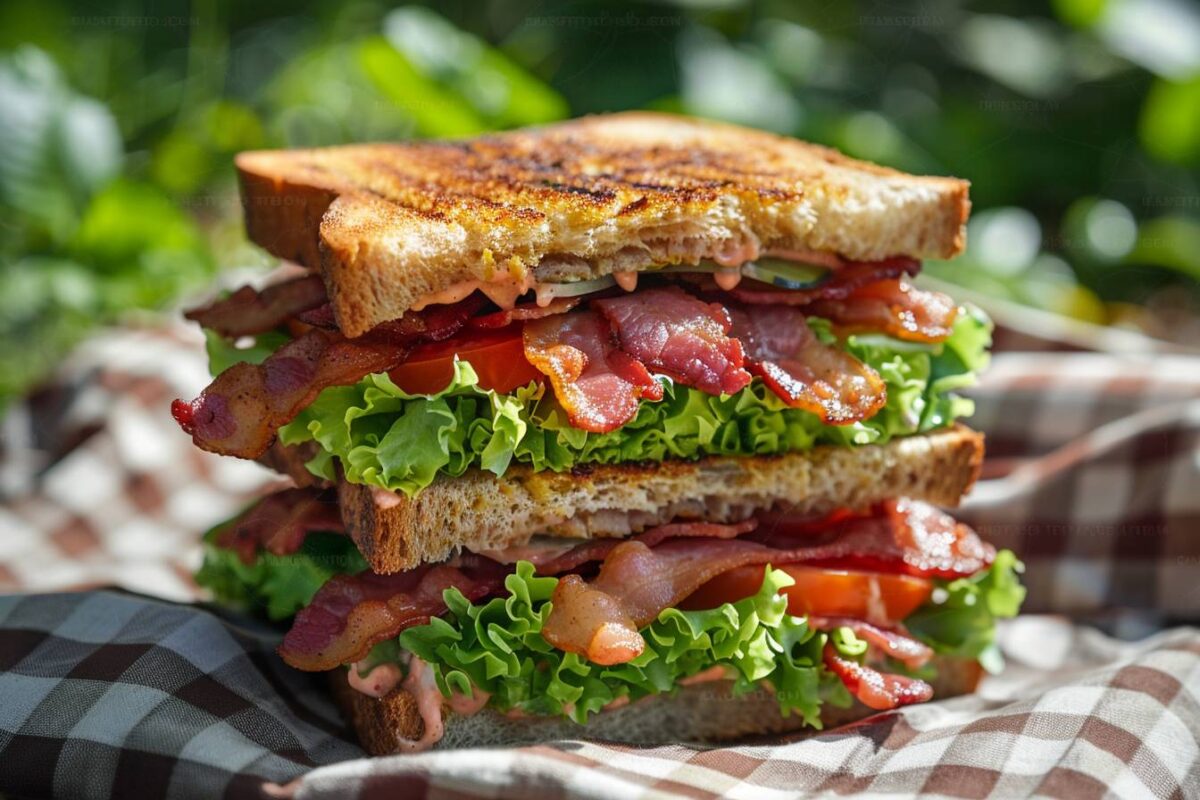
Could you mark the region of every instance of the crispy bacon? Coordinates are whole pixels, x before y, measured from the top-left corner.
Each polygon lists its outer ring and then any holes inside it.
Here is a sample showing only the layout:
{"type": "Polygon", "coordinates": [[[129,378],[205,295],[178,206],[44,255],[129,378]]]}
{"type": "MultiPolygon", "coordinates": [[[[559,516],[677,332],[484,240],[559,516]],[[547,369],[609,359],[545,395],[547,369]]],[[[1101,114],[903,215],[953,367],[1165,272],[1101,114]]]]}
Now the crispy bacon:
{"type": "Polygon", "coordinates": [[[728,336],[732,323],[725,308],[715,303],[705,303],[676,287],[661,287],[594,301],[592,305],[605,316],[619,340],[621,349],[652,371],[664,374],[685,385],[697,388],[710,394],[733,394],[751,382],[751,376],[743,367],[744,358],[741,342],[728,336]]]}
{"type": "Polygon", "coordinates": [[[990,565],[995,555],[994,548],[981,540],[973,530],[927,503],[906,498],[883,501],[866,514],[837,514],[831,521],[760,517],[760,528],[746,538],[780,550],[803,549],[805,563],[828,567],[902,572],[920,577],[936,577],[951,579],[972,575],[990,565]]]}
{"type": "Polygon", "coordinates": [[[805,309],[812,315],[829,318],[840,330],[847,332],[882,332],[903,340],[931,343],[943,341],[950,336],[957,313],[957,306],[951,298],[942,293],[918,289],[902,280],[886,280],[862,286],[844,298],[820,300],[805,309]]]}
{"type": "Polygon", "coordinates": [[[551,598],[553,609],[543,627],[542,634],[548,643],[561,650],[579,653],[595,663],[603,665],[612,665],[625,663],[639,656],[645,649],[645,641],[638,631],[645,623],[631,618],[622,601],[605,590],[587,585],[579,575],[565,575],[558,583],[551,598]]]}
{"type": "MultiPolygon", "coordinates": [[[[920,261],[903,256],[874,262],[846,262],[831,272],[828,278],[819,285],[806,289],[785,289],[764,284],[743,282],[727,294],[736,300],[750,305],[780,305],[803,306],[819,300],[834,300],[846,298],[859,288],[879,281],[896,279],[906,276],[915,276],[920,270],[920,261]]],[[[711,277],[706,276],[706,281],[703,285],[706,293],[716,292],[718,288],[711,277]]]]}
{"type": "Polygon", "coordinates": [[[544,306],[534,303],[519,305],[511,309],[498,311],[476,317],[470,321],[471,327],[482,329],[490,329],[503,328],[515,321],[527,321],[565,313],[579,305],[584,297],[557,297],[544,306]]]}
{"type": "Polygon", "coordinates": [[[258,365],[242,362],[224,371],[191,403],[176,399],[171,406],[171,414],[199,448],[216,453],[250,459],[258,458],[273,444],[278,429],[292,420],[326,387],[353,384],[368,374],[385,371],[401,363],[414,343],[443,340],[456,333],[486,300],[472,297],[452,306],[438,306],[426,312],[406,314],[403,318],[381,325],[359,338],[347,339],[340,332],[316,328],[289,342],[258,365]]]}
{"type": "Polygon", "coordinates": [[[292,420],[326,387],[353,384],[365,375],[386,370],[402,362],[408,351],[407,345],[379,337],[366,336],[353,340],[345,339],[339,332],[314,329],[285,345],[260,364],[238,363],[223,372],[193,401],[174,400],[171,407],[172,415],[197,446],[211,452],[251,459],[260,457],[273,444],[278,429],[292,420]]]}
{"type": "Polygon", "coordinates": [[[563,407],[572,425],[587,431],[601,433],[619,428],[635,416],[640,398],[657,400],[662,398],[662,386],[653,378],[642,364],[617,348],[607,324],[599,314],[591,311],[579,311],[532,320],[524,325],[524,349],[527,360],[549,378],[558,401],[563,407]]]}
{"type": "Polygon", "coordinates": [[[767,306],[751,309],[732,307],[728,311],[733,321],[733,333],[745,347],[748,371],[762,377],[769,388],[790,406],[804,409],[818,415],[824,424],[844,425],[872,417],[887,401],[886,385],[877,372],[847,352],[820,341],[808,326],[801,311],[785,306],[767,306]]]}
{"type": "Polygon", "coordinates": [[[904,664],[911,669],[917,669],[927,663],[933,656],[933,650],[923,643],[898,631],[885,629],[862,620],[837,617],[817,617],[809,616],[808,621],[811,626],[819,630],[830,630],[841,627],[850,628],[858,638],[862,639],[874,647],[881,653],[904,664]]]}
{"type": "Polygon", "coordinates": [[[842,682],[859,701],[870,708],[877,710],[887,710],[909,704],[925,702],[933,698],[933,689],[929,684],[921,680],[893,674],[882,673],[870,667],[841,657],[832,645],[827,643],[823,653],[824,663],[842,682]]]}
{"type": "Polygon", "coordinates": [[[252,564],[261,549],[276,555],[288,555],[299,551],[308,533],[315,531],[343,532],[344,528],[336,499],[319,490],[294,488],[273,493],[263,498],[243,514],[228,523],[217,532],[215,542],[217,546],[234,550],[244,563],[252,564]]]}
{"type": "MultiPolygon", "coordinates": [[[[602,562],[595,580],[586,583],[580,575],[562,576],[543,634],[555,646],[605,664],[622,663],[640,653],[640,629],[718,574],[743,565],[807,563],[833,564],[850,559],[859,568],[868,563],[884,570],[920,571],[919,566],[954,567],[973,574],[992,560],[972,560],[950,554],[983,546],[969,529],[947,529],[940,512],[917,502],[897,501],[879,506],[872,512],[886,524],[868,528],[865,515],[840,515],[829,520],[798,523],[790,531],[777,524],[772,531],[753,533],[754,520],[734,524],[676,523],[655,527],[632,539],[588,541],[537,566],[540,574],[567,574],[597,560],[602,562]]],[[[467,552],[453,566],[427,567],[386,577],[367,573],[336,578],[318,593],[310,609],[299,614],[284,644],[289,663],[304,669],[330,669],[337,658],[356,659],[374,643],[445,610],[438,599],[447,579],[475,600],[500,591],[510,566],[467,552]]],[[[861,636],[900,660],[918,665],[926,655],[919,643],[904,641],[900,635],[854,621],[833,620],[830,625],[848,624],[861,636]]],[[[936,573],[948,578],[960,575],[944,570],[936,573]]]]}
{"type": "Polygon", "coordinates": [[[592,561],[603,561],[610,552],[623,541],[636,541],[652,548],[669,538],[689,538],[708,537],[720,539],[732,539],[754,530],[758,525],[758,520],[751,519],[736,523],[727,524],[698,522],[674,522],[650,528],[628,539],[594,539],[581,543],[565,553],[561,553],[534,563],[541,575],[557,575],[573,570],[592,561]]]}
{"type": "Polygon", "coordinates": [[[562,599],[588,605],[582,609],[556,603],[546,623],[553,631],[555,646],[588,657],[600,625],[608,625],[606,636],[619,628],[631,636],[665,609],[676,605],[713,577],[734,568],[748,565],[800,563],[900,571],[912,574],[952,578],[974,574],[991,563],[995,550],[982,543],[974,532],[926,504],[902,499],[878,505],[872,515],[841,518],[823,528],[809,521],[790,531],[778,523],[768,530],[733,539],[705,538],[693,541],[675,538],[651,548],[643,541],[626,541],[608,549],[597,578],[589,585],[590,593],[574,592],[562,599]],[[616,607],[622,612],[605,618],[596,611],[616,607]],[[616,606],[601,597],[608,594],[616,606]]]}
{"type": "Polygon", "coordinates": [[[295,320],[306,325],[331,330],[337,329],[337,323],[331,303],[327,302],[311,309],[299,313],[294,316],[295,320]]]}
{"type": "Polygon", "coordinates": [[[185,317],[230,339],[263,333],[275,329],[291,317],[322,305],[328,301],[325,285],[319,275],[307,275],[268,286],[260,291],[245,285],[226,298],[186,312],[185,317]]]}
{"type": "Polygon", "coordinates": [[[384,576],[369,572],[334,577],[319,590],[310,605],[299,612],[279,648],[280,657],[295,668],[310,671],[323,671],[364,658],[374,644],[396,636],[407,627],[423,624],[446,611],[443,594],[446,589],[455,587],[472,601],[494,594],[501,588],[509,567],[479,557],[456,568],[444,565],[429,566],[384,576]]]}

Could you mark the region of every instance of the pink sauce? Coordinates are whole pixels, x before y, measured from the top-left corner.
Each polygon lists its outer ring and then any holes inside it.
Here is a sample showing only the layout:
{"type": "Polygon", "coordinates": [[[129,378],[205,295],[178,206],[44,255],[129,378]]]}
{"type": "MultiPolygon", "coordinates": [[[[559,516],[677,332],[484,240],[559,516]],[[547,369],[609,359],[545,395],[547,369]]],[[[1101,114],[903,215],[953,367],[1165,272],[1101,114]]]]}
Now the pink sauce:
{"type": "Polygon", "coordinates": [[[479,712],[485,707],[491,696],[488,692],[472,687],[473,691],[472,695],[468,696],[455,693],[451,697],[448,702],[450,709],[459,715],[468,716],[479,712]]]}
{"type": "Polygon", "coordinates": [[[739,283],[742,277],[741,271],[718,271],[713,274],[714,280],[718,287],[726,291],[732,291],[739,283]]]}
{"type": "Polygon", "coordinates": [[[460,301],[476,291],[480,291],[502,309],[511,309],[515,304],[518,297],[537,287],[537,282],[529,271],[522,279],[516,279],[508,271],[497,274],[494,279],[487,281],[475,279],[458,282],[442,290],[432,292],[421,297],[411,306],[411,310],[418,311],[430,305],[452,304],[460,301]]]}
{"type": "Polygon", "coordinates": [[[758,242],[750,237],[738,240],[734,239],[726,241],[721,250],[714,254],[713,260],[725,267],[739,267],[744,263],[757,259],[760,253],[758,242]]]}
{"type": "Polygon", "coordinates": [[[621,271],[612,273],[615,282],[626,292],[631,292],[636,289],[638,281],[638,273],[635,271],[621,271]]]}
{"type": "Polygon", "coordinates": [[[420,739],[412,740],[396,736],[397,752],[413,753],[425,751],[438,742],[444,736],[444,724],[442,714],[442,696],[436,685],[433,672],[423,660],[414,656],[410,661],[408,677],[404,679],[403,688],[415,697],[423,725],[423,731],[420,739]]]}
{"type": "Polygon", "coordinates": [[[377,486],[371,486],[371,492],[375,505],[381,509],[388,509],[396,507],[401,503],[401,499],[398,493],[389,491],[377,486]]]}
{"type": "Polygon", "coordinates": [[[724,665],[716,665],[693,675],[683,678],[678,681],[678,685],[687,686],[721,680],[729,679],[730,677],[728,668],[724,665]]]}
{"type": "Polygon", "coordinates": [[[366,676],[360,676],[358,662],[350,665],[348,676],[349,685],[356,690],[366,695],[377,699],[384,697],[392,692],[401,681],[402,673],[399,665],[392,663],[383,663],[376,666],[368,672],[366,676]]]}

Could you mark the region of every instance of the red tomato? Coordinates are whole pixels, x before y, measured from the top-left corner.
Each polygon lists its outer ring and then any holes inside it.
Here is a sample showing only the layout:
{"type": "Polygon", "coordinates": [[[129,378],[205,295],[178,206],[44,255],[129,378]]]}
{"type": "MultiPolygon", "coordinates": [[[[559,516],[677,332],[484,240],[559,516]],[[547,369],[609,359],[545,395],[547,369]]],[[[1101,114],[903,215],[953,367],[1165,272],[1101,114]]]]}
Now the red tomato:
{"type": "MultiPolygon", "coordinates": [[[[797,616],[807,615],[856,618],[877,621],[881,615],[889,621],[898,622],[908,616],[929,598],[933,585],[931,580],[900,574],[834,569],[801,565],[784,565],[779,568],[794,578],[796,584],[781,591],[788,597],[788,612],[797,616]]],[[[761,566],[746,566],[731,570],[715,577],[686,599],[680,607],[694,610],[715,608],[726,602],[735,602],[755,594],[761,586],[765,567],[761,566]]]]}
{"type": "Polygon", "coordinates": [[[430,394],[443,390],[453,378],[453,360],[455,355],[471,364],[479,378],[479,387],[504,393],[526,385],[531,381],[542,379],[542,374],[525,359],[521,325],[517,324],[496,330],[460,334],[445,341],[416,346],[405,362],[388,373],[392,380],[404,391],[414,394],[430,394]]]}

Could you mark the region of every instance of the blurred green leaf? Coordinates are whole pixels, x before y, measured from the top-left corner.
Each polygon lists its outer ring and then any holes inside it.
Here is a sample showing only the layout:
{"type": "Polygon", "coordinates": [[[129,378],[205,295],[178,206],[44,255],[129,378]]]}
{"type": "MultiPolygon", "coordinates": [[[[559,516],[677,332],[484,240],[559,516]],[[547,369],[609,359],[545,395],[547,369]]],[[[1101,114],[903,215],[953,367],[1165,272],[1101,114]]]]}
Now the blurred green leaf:
{"type": "Polygon", "coordinates": [[[1177,83],[1160,79],[1156,81],[1147,98],[1141,113],[1139,124],[1140,138],[1149,153],[1163,160],[1180,163],[1196,162],[1200,157],[1200,74],[1190,81],[1177,83]]]}
{"type": "Polygon", "coordinates": [[[377,83],[399,104],[418,117],[418,128],[429,129],[431,112],[436,113],[438,104],[450,98],[460,99],[462,105],[455,104],[451,113],[461,114],[463,110],[473,111],[479,130],[543,123],[564,117],[569,112],[565,101],[555,92],[496,49],[477,37],[460,30],[431,10],[414,6],[394,10],[387,15],[383,24],[384,37],[395,50],[398,61],[373,50],[368,58],[379,60],[368,68],[377,83]],[[377,67],[389,63],[404,76],[390,75],[377,67]]]}
{"type": "Polygon", "coordinates": [[[1140,227],[1136,244],[1125,260],[1129,263],[1158,265],[1175,271],[1200,282],[1200,220],[1182,216],[1167,216],[1144,222],[1140,227]]]}
{"type": "Polygon", "coordinates": [[[213,155],[208,147],[189,129],[177,128],[165,136],[154,150],[151,163],[151,174],[155,183],[169,191],[178,194],[189,194],[197,191],[209,176],[213,168],[213,155]]]}
{"type": "Polygon", "coordinates": [[[1089,27],[1094,25],[1102,19],[1107,5],[1107,0],[1054,0],[1052,5],[1057,16],[1066,23],[1080,27],[1089,27]]]}
{"type": "Polygon", "coordinates": [[[373,37],[359,45],[358,54],[362,68],[373,83],[384,95],[415,122],[418,131],[425,136],[442,137],[471,135],[487,130],[487,126],[470,105],[452,94],[447,93],[425,77],[383,37],[373,37]]]}
{"type": "Polygon", "coordinates": [[[243,104],[227,100],[223,100],[212,104],[205,113],[205,128],[209,140],[217,151],[225,153],[235,153],[239,151],[260,148],[264,145],[265,135],[262,124],[254,110],[243,104]]]}
{"type": "Polygon", "coordinates": [[[197,252],[203,250],[203,240],[194,223],[166,196],[149,184],[118,179],[93,199],[71,244],[71,252],[79,259],[94,264],[98,270],[113,273],[125,269],[145,252],[160,251],[197,252]]]}
{"type": "Polygon", "coordinates": [[[0,204],[21,215],[33,229],[26,234],[60,243],[68,237],[90,194],[119,171],[122,159],[121,144],[115,121],[101,103],[75,94],[63,83],[59,70],[46,54],[34,48],[23,48],[0,61],[0,204]]]}

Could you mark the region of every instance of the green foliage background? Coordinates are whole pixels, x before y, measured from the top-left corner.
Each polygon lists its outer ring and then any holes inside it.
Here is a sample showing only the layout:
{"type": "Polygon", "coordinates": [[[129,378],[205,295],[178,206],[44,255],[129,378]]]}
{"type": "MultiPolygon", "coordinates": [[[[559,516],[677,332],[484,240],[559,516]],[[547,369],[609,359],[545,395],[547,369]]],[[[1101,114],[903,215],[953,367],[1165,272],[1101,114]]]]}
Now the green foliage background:
{"type": "Polygon", "coordinates": [[[611,109],[660,108],[735,121],[809,138],[902,169],[970,178],[975,211],[969,253],[952,267],[930,264],[929,272],[1020,302],[1093,322],[1133,326],[1183,343],[1200,341],[1200,10],[1182,0],[1087,0],[905,3],[706,0],[625,3],[489,1],[394,7],[373,3],[136,0],[107,5],[69,0],[5,0],[0,15],[0,404],[27,389],[93,327],[166,306],[207,283],[218,268],[265,265],[269,260],[244,242],[231,165],[234,152],[255,147],[318,145],[357,140],[459,136],[611,109]]]}

